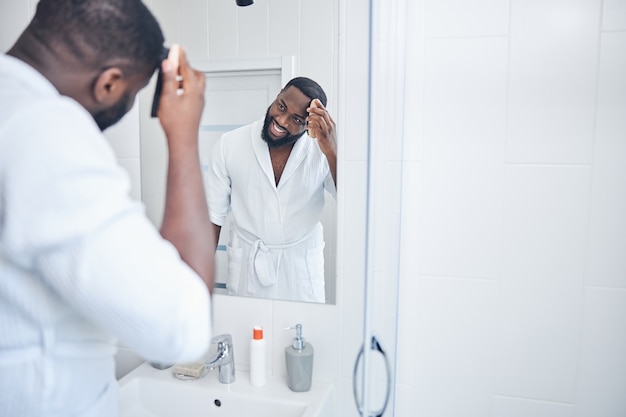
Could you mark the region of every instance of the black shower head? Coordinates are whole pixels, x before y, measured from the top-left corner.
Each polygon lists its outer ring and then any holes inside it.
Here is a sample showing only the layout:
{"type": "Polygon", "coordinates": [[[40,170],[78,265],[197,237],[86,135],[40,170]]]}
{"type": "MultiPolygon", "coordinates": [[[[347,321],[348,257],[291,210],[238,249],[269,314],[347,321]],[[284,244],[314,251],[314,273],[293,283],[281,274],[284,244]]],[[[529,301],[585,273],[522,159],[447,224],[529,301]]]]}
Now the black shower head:
{"type": "Polygon", "coordinates": [[[238,6],[248,6],[253,4],[255,2],[252,0],[236,0],[237,7],[238,6]]]}

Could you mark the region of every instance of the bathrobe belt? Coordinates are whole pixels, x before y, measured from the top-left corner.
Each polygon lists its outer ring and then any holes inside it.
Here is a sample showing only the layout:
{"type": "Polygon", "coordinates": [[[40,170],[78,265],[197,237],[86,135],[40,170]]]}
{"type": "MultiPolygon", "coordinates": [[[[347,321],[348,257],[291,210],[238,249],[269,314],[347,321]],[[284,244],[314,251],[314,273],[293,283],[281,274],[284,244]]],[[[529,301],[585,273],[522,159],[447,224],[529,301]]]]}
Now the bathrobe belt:
{"type": "MultiPolygon", "coordinates": [[[[265,287],[275,284],[277,275],[277,270],[280,264],[283,251],[279,252],[276,265],[275,266],[271,255],[271,250],[282,249],[286,249],[300,244],[312,236],[316,229],[315,227],[302,237],[296,241],[280,244],[267,244],[262,239],[246,237],[246,233],[240,229],[233,223],[233,232],[246,243],[252,247],[248,260],[249,267],[253,271],[253,275],[260,284],[265,287]]],[[[251,294],[257,293],[252,280],[247,279],[247,292],[251,294]]]]}

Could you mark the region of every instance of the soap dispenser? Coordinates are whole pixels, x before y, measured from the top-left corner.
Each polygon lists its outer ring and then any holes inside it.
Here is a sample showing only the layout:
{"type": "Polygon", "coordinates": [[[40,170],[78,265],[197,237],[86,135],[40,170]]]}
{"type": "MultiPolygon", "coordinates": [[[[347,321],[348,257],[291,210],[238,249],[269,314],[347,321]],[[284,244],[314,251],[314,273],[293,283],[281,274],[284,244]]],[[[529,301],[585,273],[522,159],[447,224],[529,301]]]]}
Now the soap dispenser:
{"type": "Polygon", "coordinates": [[[287,328],[286,330],[296,329],[296,336],[293,340],[292,345],[286,347],[285,352],[288,387],[295,392],[304,392],[310,390],[312,381],[313,361],[314,349],[310,343],[306,343],[302,335],[302,324],[296,324],[296,326],[287,328]]]}

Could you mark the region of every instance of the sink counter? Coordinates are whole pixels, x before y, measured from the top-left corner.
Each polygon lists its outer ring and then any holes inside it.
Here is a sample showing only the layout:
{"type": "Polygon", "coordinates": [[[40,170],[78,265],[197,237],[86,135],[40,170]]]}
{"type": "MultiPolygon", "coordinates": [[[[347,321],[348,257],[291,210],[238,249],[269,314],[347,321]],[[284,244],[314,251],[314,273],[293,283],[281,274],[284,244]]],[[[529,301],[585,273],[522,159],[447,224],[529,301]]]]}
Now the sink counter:
{"type": "Polygon", "coordinates": [[[285,377],[268,376],[266,385],[262,387],[251,386],[248,372],[236,371],[236,381],[231,384],[221,384],[217,379],[217,370],[210,371],[204,378],[189,380],[179,380],[172,375],[172,369],[158,370],[144,363],[119,380],[119,404],[121,417],[265,417],[331,417],[333,408],[333,388],[331,383],[314,380],[310,391],[299,393],[293,392],[287,387],[285,377]]]}

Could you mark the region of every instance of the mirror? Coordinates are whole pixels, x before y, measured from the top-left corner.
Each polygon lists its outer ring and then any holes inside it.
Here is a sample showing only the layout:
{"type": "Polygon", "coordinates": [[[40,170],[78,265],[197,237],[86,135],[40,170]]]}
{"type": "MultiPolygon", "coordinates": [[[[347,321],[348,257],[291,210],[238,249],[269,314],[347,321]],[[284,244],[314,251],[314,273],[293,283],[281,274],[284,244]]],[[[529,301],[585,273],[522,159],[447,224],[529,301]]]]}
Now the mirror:
{"type": "MultiPolygon", "coordinates": [[[[209,169],[209,156],[215,144],[223,134],[264,118],[268,108],[288,81],[297,75],[313,79],[321,85],[328,98],[327,109],[337,122],[337,102],[338,0],[323,0],[309,4],[302,2],[281,2],[279,8],[273,1],[257,2],[246,8],[237,7],[235,2],[221,2],[220,6],[210,4],[208,16],[205,10],[190,10],[169,3],[167,10],[160,10],[155,3],[152,10],[162,23],[168,44],[179,43],[184,46],[192,66],[206,74],[205,106],[200,132],[201,163],[206,175],[209,169]],[[168,33],[168,21],[179,29],[177,38],[168,33]],[[172,7],[178,7],[180,20],[172,19],[172,7]],[[207,39],[201,40],[189,34],[207,34],[207,39]]],[[[158,227],[161,223],[164,200],[167,154],[165,140],[157,120],[148,117],[156,76],[150,83],[140,94],[141,189],[148,216],[158,227]]],[[[324,263],[324,296],[315,302],[336,303],[336,199],[326,192],[321,219],[325,244],[323,253],[324,263]]],[[[230,240],[231,224],[228,218],[221,231],[216,256],[216,293],[227,294],[228,262],[226,247],[230,240]]],[[[288,296],[269,295],[265,298],[291,300],[288,296]]],[[[255,293],[244,296],[263,297],[255,293]]],[[[339,134],[336,139],[341,143],[339,134]]]]}

